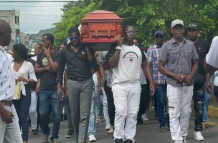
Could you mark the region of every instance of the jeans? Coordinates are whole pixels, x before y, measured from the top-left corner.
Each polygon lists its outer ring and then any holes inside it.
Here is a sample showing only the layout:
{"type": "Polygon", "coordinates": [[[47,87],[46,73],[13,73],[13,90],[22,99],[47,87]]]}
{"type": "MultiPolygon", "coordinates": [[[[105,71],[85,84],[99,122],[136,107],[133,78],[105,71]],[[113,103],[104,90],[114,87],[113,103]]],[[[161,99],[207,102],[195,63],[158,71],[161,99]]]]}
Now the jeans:
{"type": "Polygon", "coordinates": [[[218,103],[218,86],[214,86],[214,96],[215,94],[217,101],[217,105],[218,103]]]}
{"type": "Polygon", "coordinates": [[[31,102],[31,90],[29,86],[27,85],[25,85],[26,95],[27,96],[21,95],[21,98],[18,100],[13,100],[13,103],[18,115],[20,128],[22,129],[23,139],[23,141],[28,141],[28,134],[29,128],[28,124],[27,117],[29,113],[29,110],[31,102]]]}
{"type": "Polygon", "coordinates": [[[165,126],[166,122],[165,113],[166,107],[165,109],[166,105],[165,107],[166,103],[166,85],[162,85],[158,84],[158,87],[156,91],[157,105],[158,118],[160,126],[160,127],[165,126]]]}
{"type": "Polygon", "coordinates": [[[143,84],[142,86],[141,84],[142,91],[141,92],[140,103],[138,115],[137,120],[139,123],[141,121],[141,117],[143,113],[144,114],[146,109],[146,105],[148,98],[148,94],[149,90],[147,84],[143,84]]]}
{"type": "Polygon", "coordinates": [[[108,87],[105,81],[104,87],[107,98],[108,106],[108,112],[110,120],[111,127],[112,125],[114,128],[115,111],[115,108],[113,95],[112,90],[109,86],[108,87]]]}
{"type": "Polygon", "coordinates": [[[94,111],[95,107],[95,103],[93,98],[92,101],[91,109],[90,113],[90,117],[88,131],[88,135],[95,135],[96,133],[96,127],[95,122],[96,116],[94,111]]]}
{"type": "Polygon", "coordinates": [[[4,104],[4,108],[9,111],[15,116],[12,118],[13,122],[9,124],[7,124],[3,121],[1,117],[0,118],[0,132],[1,130],[0,137],[0,143],[23,143],[21,136],[20,128],[19,125],[18,121],[19,121],[15,108],[12,104],[11,108],[10,106],[5,106],[4,104]]]}
{"type": "Polygon", "coordinates": [[[54,138],[58,139],[59,130],[60,124],[60,101],[57,94],[57,87],[55,86],[56,87],[52,87],[45,89],[41,89],[40,92],[40,106],[39,110],[40,114],[41,122],[43,130],[43,134],[50,134],[50,129],[48,125],[49,123],[49,108],[50,104],[48,103],[51,103],[52,109],[53,126],[53,130],[51,138],[52,141],[54,138]]]}
{"type": "Polygon", "coordinates": [[[67,88],[68,86],[69,99],[72,116],[74,131],[75,135],[76,143],[85,143],[87,138],[87,134],[90,116],[90,112],[92,97],[94,83],[92,78],[89,79],[84,81],[75,81],[68,79],[67,88]]]}
{"type": "Polygon", "coordinates": [[[93,104],[95,104],[94,109],[95,115],[97,120],[99,118],[100,106],[101,100],[100,102],[100,97],[101,95],[99,93],[99,89],[98,85],[95,85],[95,89],[94,87],[95,93],[95,98],[93,99],[95,103],[93,104]]]}

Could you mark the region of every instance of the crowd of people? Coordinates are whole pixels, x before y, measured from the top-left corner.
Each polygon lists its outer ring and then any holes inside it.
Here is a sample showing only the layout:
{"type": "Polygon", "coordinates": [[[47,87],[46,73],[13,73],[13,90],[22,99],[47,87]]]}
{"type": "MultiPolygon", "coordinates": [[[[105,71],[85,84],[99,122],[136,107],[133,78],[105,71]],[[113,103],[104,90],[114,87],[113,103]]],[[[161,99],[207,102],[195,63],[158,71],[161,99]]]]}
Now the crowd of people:
{"type": "Polygon", "coordinates": [[[67,138],[75,137],[77,143],[85,143],[88,137],[90,142],[96,142],[96,124],[105,119],[105,129],[108,130],[108,134],[113,134],[114,143],[131,143],[135,142],[136,128],[148,120],[149,109],[150,105],[154,105],[155,113],[159,123],[161,134],[169,130],[174,143],[186,143],[186,139],[188,132],[192,99],[194,104],[195,119],[194,138],[198,141],[204,141],[202,130],[206,128],[208,119],[208,107],[211,91],[212,93],[211,79],[214,74],[214,93],[217,97],[218,102],[218,56],[217,52],[218,44],[218,37],[214,38],[211,45],[203,39],[200,31],[200,27],[198,23],[191,22],[185,30],[183,20],[175,19],[171,24],[172,39],[166,41],[164,32],[158,29],[154,34],[155,43],[147,49],[136,37],[136,31],[133,25],[127,25],[123,30],[123,37],[115,37],[115,43],[111,45],[109,51],[95,51],[87,44],[81,42],[80,29],[74,27],[69,29],[68,36],[58,49],[54,47],[54,36],[49,33],[43,35],[41,43],[36,45],[30,52],[24,44],[15,44],[11,53],[7,53],[5,47],[9,45],[11,38],[11,28],[7,22],[0,20],[0,107],[0,143],[28,143],[29,126],[31,126],[33,136],[38,136],[38,132],[43,131],[42,143],[47,143],[49,139],[54,143],[58,143],[59,131],[61,126],[60,121],[64,120],[68,120],[68,131],[65,136],[67,138]],[[183,35],[186,29],[188,31],[188,41],[183,35]],[[50,121],[54,124],[51,132],[49,126],[50,121]]]}

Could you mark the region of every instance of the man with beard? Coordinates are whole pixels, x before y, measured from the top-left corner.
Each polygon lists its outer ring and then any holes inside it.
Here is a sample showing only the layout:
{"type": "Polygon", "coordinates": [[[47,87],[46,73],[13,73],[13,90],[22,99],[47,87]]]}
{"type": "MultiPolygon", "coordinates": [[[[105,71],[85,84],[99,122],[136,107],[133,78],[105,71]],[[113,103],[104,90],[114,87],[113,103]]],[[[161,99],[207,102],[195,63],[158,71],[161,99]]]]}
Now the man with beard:
{"type": "Polygon", "coordinates": [[[205,78],[206,80],[206,88],[208,93],[210,93],[210,86],[211,88],[210,81],[210,74],[206,73],[204,69],[204,62],[206,55],[209,51],[210,46],[208,43],[198,36],[200,32],[198,23],[192,23],[194,22],[190,23],[187,30],[188,30],[188,36],[190,40],[194,43],[194,45],[199,57],[198,62],[199,69],[194,78],[194,93],[193,98],[194,102],[195,118],[195,127],[194,138],[198,141],[203,141],[204,139],[204,138],[201,133],[202,129],[203,118],[204,110],[204,88],[205,78]]]}
{"type": "Polygon", "coordinates": [[[94,56],[94,53],[91,48],[87,46],[83,46],[80,40],[80,34],[78,28],[72,28],[68,30],[68,35],[71,42],[60,52],[60,59],[59,63],[57,76],[58,88],[58,94],[60,99],[62,98],[61,94],[62,90],[61,87],[63,79],[63,74],[65,67],[65,63],[68,71],[68,81],[67,85],[69,97],[69,101],[73,119],[73,124],[76,141],[78,143],[85,143],[87,138],[87,133],[89,122],[90,113],[92,97],[93,86],[94,86],[91,69],[98,70],[98,65],[96,60],[94,56]]]}
{"type": "Polygon", "coordinates": [[[115,39],[117,44],[116,48],[112,47],[106,56],[106,58],[109,62],[108,67],[112,68],[113,75],[112,90],[114,98],[114,102],[116,110],[115,119],[115,129],[114,133],[115,143],[133,143],[136,132],[137,115],[139,107],[141,88],[140,82],[141,68],[142,67],[144,72],[146,76],[150,82],[150,87],[153,95],[155,92],[154,82],[152,76],[150,66],[147,64],[145,55],[142,50],[138,47],[134,45],[133,41],[135,37],[136,32],[133,26],[129,25],[125,27],[124,36],[124,42],[123,38],[117,37],[115,39]]]}
{"type": "Polygon", "coordinates": [[[23,143],[21,136],[20,129],[18,121],[19,120],[14,106],[12,102],[13,96],[14,98],[15,88],[15,83],[14,74],[12,70],[11,63],[8,58],[4,47],[9,45],[11,38],[11,28],[9,24],[5,21],[0,19],[0,87],[1,85],[0,92],[0,127],[1,131],[0,136],[0,143],[23,143]]]}
{"type": "Polygon", "coordinates": [[[176,19],[171,24],[171,33],[173,34],[173,38],[164,44],[162,47],[158,65],[158,68],[161,73],[167,76],[167,95],[169,102],[170,129],[171,133],[172,140],[176,143],[181,143],[186,142],[186,138],[188,133],[189,122],[191,110],[191,102],[193,94],[193,79],[198,69],[198,56],[193,43],[190,41],[183,38],[183,34],[185,30],[184,28],[184,24],[182,20],[176,19]],[[165,66],[167,63],[167,69],[165,66]]]}

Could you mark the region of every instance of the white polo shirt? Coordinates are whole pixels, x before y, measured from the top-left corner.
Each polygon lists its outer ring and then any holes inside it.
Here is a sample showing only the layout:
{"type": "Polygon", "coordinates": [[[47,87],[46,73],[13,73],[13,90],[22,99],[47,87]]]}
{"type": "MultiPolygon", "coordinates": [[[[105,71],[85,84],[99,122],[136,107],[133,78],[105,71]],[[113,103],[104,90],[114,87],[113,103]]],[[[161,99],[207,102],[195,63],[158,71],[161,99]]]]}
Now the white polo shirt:
{"type": "Polygon", "coordinates": [[[206,63],[216,68],[218,68],[218,36],[217,36],[213,38],[209,52],[206,57],[206,63]]]}

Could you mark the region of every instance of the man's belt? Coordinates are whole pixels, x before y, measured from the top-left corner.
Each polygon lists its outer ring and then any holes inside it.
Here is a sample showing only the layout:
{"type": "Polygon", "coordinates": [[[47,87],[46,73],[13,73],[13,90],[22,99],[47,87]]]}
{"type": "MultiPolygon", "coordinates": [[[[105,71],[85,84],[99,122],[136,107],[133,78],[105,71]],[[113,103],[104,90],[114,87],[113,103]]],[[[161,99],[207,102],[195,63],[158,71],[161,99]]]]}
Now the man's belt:
{"type": "Polygon", "coordinates": [[[91,78],[74,78],[71,80],[76,81],[84,81],[89,79],[91,78]]]}
{"type": "Polygon", "coordinates": [[[3,105],[8,106],[12,106],[13,105],[12,101],[7,101],[4,100],[0,101],[3,105]]]}

